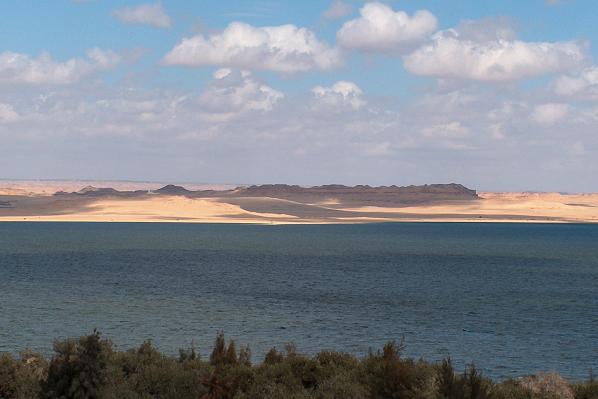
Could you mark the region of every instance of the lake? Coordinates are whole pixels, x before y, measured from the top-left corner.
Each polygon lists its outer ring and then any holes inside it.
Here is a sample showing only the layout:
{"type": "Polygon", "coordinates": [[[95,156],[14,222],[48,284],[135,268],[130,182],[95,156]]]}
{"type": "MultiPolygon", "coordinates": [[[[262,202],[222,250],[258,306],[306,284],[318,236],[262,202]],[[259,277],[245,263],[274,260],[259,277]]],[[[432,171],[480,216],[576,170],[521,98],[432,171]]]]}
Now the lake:
{"type": "Polygon", "coordinates": [[[403,223],[348,225],[265,226],[224,224],[114,223],[0,223],[0,351],[16,352],[27,347],[51,354],[53,339],[87,334],[96,327],[120,349],[131,348],[150,338],[160,349],[173,354],[194,342],[208,356],[217,331],[251,347],[255,360],[260,360],[269,348],[294,341],[299,351],[311,354],[321,349],[340,349],[360,356],[392,339],[405,341],[404,355],[438,361],[449,354],[460,369],[473,360],[489,377],[504,378],[553,369],[572,379],[587,378],[590,369],[598,370],[598,225],[459,223],[403,223]]]}

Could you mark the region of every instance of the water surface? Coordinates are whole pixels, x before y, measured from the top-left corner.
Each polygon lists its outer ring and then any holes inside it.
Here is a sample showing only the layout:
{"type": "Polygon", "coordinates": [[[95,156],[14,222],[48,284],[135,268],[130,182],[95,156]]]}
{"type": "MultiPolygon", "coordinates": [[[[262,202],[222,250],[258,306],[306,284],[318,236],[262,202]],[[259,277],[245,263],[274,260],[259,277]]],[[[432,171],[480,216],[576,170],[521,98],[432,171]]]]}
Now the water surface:
{"type": "Polygon", "coordinates": [[[50,353],[53,338],[84,335],[97,327],[120,348],[130,348],[149,338],[161,349],[171,354],[194,341],[206,356],[219,329],[242,344],[249,344],[257,360],[272,346],[294,341],[300,351],[312,353],[320,349],[339,349],[361,355],[391,339],[405,339],[406,355],[436,360],[450,354],[459,367],[473,360],[490,376],[501,378],[554,369],[571,378],[586,378],[590,368],[598,369],[598,225],[415,223],[306,226],[258,226],[250,225],[87,223],[0,223],[0,351],[14,352],[29,347],[50,353]]]}

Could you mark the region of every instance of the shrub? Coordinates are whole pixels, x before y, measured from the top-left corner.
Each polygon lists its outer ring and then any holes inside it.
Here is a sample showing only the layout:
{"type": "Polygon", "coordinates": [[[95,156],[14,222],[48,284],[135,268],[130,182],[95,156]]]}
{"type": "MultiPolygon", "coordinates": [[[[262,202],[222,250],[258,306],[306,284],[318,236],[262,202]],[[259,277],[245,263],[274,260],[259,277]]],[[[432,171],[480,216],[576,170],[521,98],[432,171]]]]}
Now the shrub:
{"type": "Polygon", "coordinates": [[[575,399],[598,399],[598,382],[594,380],[593,376],[591,375],[587,382],[575,384],[573,387],[575,399]]]}
{"type": "Polygon", "coordinates": [[[562,377],[556,373],[538,373],[538,374],[522,378],[519,382],[521,386],[535,394],[548,399],[556,398],[567,399],[574,399],[574,392],[569,383],[562,377]]]}
{"type": "Polygon", "coordinates": [[[42,397],[50,399],[60,398],[87,399],[99,398],[99,389],[104,385],[107,353],[110,349],[110,344],[106,341],[102,342],[99,332],[95,331],[91,335],[81,338],[77,341],[69,340],[54,343],[55,356],[50,361],[47,378],[42,387],[42,397]]]}
{"type": "Polygon", "coordinates": [[[16,382],[17,362],[12,355],[8,354],[0,354],[0,398],[11,398],[15,397],[16,387],[16,382]]]}
{"type": "Polygon", "coordinates": [[[462,374],[456,373],[450,358],[446,358],[439,364],[432,364],[422,360],[416,361],[400,356],[404,344],[391,341],[379,351],[371,351],[363,360],[342,352],[324,351],[314,356],[301,355],[293,345],[286,345],[283,353],[272,347],[261,364],[252,365],[249,347],[241,347],[238,352],[233,341],[226,344],[223,333],[217,335],[209,361],[202,361],[193,344],[190,349],[180,350],[178,358],[163,355],[148,340],[137,348],[124,351],[114,351],[109,341],[101,339],[97,331],[90,335],[76,340],[70,339],[54,343],[55,353],[49,363],[40,355],[24,351],[18,359],[8,354],[0,354],[0,399],[90,399],[94,398],[103,399],[256,399],[260,398],[321,399],[382,399],[390,398],[413,399],[546,399],[551,398],[598,399],[598,385],[591,375],[588,381],[571,384],[556,374],[544,374],[496,383],[484,377],[472,363],[462,374]]]}
{"type": "Polygon", "coordinates": [[[281,363],[284,359],[284,358],[283,354],[279,353],[275,347],[272,347],[266,355],[265,354],[264,364],[271,365],[281,363]]]}
{"type": "Polygon", "coordinates": [[[236,348],[235,344],[233,340],[231,340],[226,350],[226,352],[224,360],[225,364],[232,365],[238,364],[237,363],[237,355],[236,348]]]}
{"type": "Polygon", "coordinates": [[[249,346],[245,346],[241,348],[239,352],[239,358],[238,360],[239,364],[249,367],[251,366],[251,352],[249,346]]]}
{"type": "Polygon", "coordinates": [[[191,347],[188,349],[180,348],[179,351],[179,362],[194,361],[198,361],[200,360],[200,356],[198,352],[197,353],[196,348],[193,342],[192,341],[191,347]]]}
{"type": "Polygon", "coordinates": [[[216,337],[213,350],[210,356],[210,363],[215,366],[223,364],[226,356],[225,341],[223,332],[219,332],[216,337]]]}

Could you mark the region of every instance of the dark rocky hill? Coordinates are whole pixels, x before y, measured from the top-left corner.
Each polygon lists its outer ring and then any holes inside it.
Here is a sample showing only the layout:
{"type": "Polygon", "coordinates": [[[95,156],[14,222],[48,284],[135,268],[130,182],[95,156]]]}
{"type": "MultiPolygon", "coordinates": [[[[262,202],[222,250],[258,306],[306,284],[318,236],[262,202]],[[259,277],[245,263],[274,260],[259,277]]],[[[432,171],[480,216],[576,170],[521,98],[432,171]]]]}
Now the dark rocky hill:
{"type": "Polygon", "coordinates": [[[152,191],[155,193],[167,195],[180,195],[185,196],[193,194],[194,192],[186,189],[185,187],[169,184],[159,189],[152,191]]]}
{"type": "MultiPolygon", "coordinates": [[[[437,202],[478,200],[479,198],[475,190],[470,189],[460,184],[435,184],[415,186],[384,186],[374,187],[367,185],[348,186],[335,184],[307,187],[295,185],[277,184],[268,184],[237,187],[236,189],[220,191],[210,190],[192,191],[177,185],[167,185],[151,192],[151,194],[184,196],[188,197],[201,198],[219,197],[224,199],[229,198],[270,198],[286,200],[304,204],[324,205],[328,207],[344,207],[379,206],[384,207],[403,206],[437,202]]],[[[98,188],[89,186],[75,193],[68,193],[60,192],[55,195],[72,195],[90,197],[114,196],[125,197],[147,195],[148,191],[120,191],[110,188],[98,188]]]]}
{"type": "Polygon", "coordinates": [[[479,198],[475,190],[470,189],[460,184],[436,184],[416,186],[387,186],[373,187],[365,185],[353,186],[335,185],[326,185],[310,187],[302,187],[294,185],[286,185],[282,184],[251,186],[234,190],[231,195],[242,197],[265,197],[285,199],[306,203],[337,202],[342,205],[379,206],[386,206],[406,204],[414,204],[430,202],[479,200],[479,198]]]}

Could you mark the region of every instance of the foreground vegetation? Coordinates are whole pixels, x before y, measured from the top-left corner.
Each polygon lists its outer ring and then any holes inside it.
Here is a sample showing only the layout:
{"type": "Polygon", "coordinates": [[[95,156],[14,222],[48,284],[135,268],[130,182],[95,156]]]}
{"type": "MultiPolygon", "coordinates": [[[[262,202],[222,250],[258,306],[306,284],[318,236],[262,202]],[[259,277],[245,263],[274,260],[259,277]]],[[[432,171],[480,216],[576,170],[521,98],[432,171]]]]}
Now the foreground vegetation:
{"type": "Polygon", "coordinates": [[[162,354],[147,341],[139,347],[123,352],[115,351],[110,342],[95,333],[75,340],[57,341],[54,345],[55,354],[49,359],[31,352],[23,352],[18,359],[8,354],[0,354],[0,399],[56,398],[75,399],[104,398],[108,399],[191,398],[235,399],[250,398],[295,398],[348,399],[357,398],[520,399],[551,398],[598,399],[598,384],[591,375],[586,382],[571,384],[556,374],[544,374],[500,382],[494,382],[486,378],[472,365],[461,373],[455,371],[449,358],[436,365],[401,357],[401,345],[390,341],[380,351],[372,352],[361,360],[346,353],[324,351],[310,357],[297,353],[293,345],[287,345],[283,351],[271,349],[261,364],[252,364],[249,347],[236,348],[234,341],[226,343],[223,334],[218,334],[210,358],[201,360],[195,348],[181,350],[178,357],[170,357],[162,354]]]}

